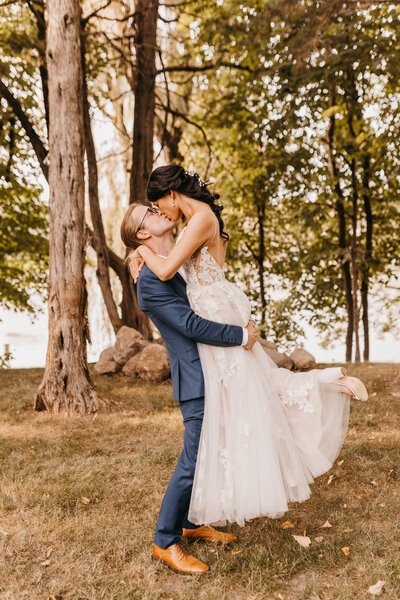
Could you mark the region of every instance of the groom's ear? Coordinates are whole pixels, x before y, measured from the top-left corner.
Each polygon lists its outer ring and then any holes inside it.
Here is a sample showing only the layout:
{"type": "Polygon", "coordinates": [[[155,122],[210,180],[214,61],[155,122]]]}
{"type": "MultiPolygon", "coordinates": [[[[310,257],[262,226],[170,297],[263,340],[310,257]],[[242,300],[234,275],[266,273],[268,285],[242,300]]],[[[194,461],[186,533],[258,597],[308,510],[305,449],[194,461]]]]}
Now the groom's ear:
{"type": "Polygon", "coordinates": [[[139,230],[136,235],[138,239],[145,240],[149,239],[151,236],[152,235],[145,230],[139,230]]]}

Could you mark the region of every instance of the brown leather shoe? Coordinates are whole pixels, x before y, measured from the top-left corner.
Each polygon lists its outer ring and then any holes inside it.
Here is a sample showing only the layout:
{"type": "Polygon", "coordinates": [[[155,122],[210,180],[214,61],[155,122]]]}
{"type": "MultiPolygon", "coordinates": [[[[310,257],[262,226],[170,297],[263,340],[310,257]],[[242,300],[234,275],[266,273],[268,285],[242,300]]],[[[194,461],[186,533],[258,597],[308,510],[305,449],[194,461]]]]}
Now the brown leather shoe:
{"type": "Polygon", "coordinates": [[[169,568],[178,573],[189,575],[200,575],[208,572],[209,568],[207,565],[185,551],[180,544],[174,544],[165,549],[160,548],[155,544],[153,544],[153,550],[152,559],[166,564],[169,568]]]}
{"type": "Polygon", "coordinates": [[[236,541],[237,537],[232,534],[219,531],[210,526],[202,526],[192,529],[183,529],[182,538],[197,539],[225,544],[236,541]]]}

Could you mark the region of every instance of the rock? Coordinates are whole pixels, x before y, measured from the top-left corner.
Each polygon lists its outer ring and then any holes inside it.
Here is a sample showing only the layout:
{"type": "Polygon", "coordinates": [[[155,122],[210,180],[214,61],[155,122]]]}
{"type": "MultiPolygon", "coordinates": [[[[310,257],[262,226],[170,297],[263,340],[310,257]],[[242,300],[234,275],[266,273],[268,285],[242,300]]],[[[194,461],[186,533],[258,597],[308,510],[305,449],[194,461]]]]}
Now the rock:
{"type": "Polygon", "coordinates": [[[153,343],[146,346],[140,353],[136,367],[137,373],[142,379],[154,382],[160,382],[166,379],[170,374],[170,369],[167,351],[164,346],[160,344],[153,343]]]}
{"type": "Polygon", "coordinates": [[[277,345],[273,342],[268,340],[263,339],[259,335],[257,339],[262,346],[264,350],[270,349],[278,351],[277,345]]]}
{"type": "Polygon", "coordinates": [[[118,332],[116,337],[115,350],[114,348],[113,359],[118,365],[122,366],[135,354],[141,351],[148,343],[143,337],[140,332],[127,326],[122,326],[118,332]]]}
{"type": "Polygon", "coordinates": [[[134,377],[137,375],[137,364],[142,352],[142,351],[136,354],[129,359],[126,363],[122,369],[122,373],[125,375],[129,376],[134,377]]]}
{"type": "Polygon", "coordinates": [[[274,349],[270,348],[264,348],[265,351],[270,357],[277,365],[279,367],[287,368],[288,369],[292,369],[293,365],[293,360],[288,356],[284,353],[281,353],[274,349]]]}
{"type": "Polygon", "coordinates": [[[113,346],[102,351],[100,355],[99,359],[94,368],[97,373],[102,374],[112,374],[117,372],[121,367],[113,360],[114,348],[113,346]]]}
{"type": "Polygon", "coordinates": [[[306,370],[311,369],[316,367],[316,362],[314,357],[309,352],[302,348],[297,348],[291,353],[290,357],[293,361],[295,370],[306,370]]]}

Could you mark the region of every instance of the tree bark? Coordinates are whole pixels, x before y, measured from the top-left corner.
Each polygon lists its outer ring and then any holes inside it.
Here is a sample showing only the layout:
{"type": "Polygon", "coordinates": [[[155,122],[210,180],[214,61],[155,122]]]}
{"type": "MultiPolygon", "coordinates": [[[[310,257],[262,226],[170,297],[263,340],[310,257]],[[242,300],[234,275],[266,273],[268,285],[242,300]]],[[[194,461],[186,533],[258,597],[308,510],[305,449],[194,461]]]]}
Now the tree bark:
{"type": "Polygon", "coordinates": [[[92,244],[97,256],[97,265],[96,274],[108,315],[115,333],[122,327],[123,323],[118,313],[117,307],[112,294],[109,272],[109,265],[107,247],[102,217],[100,208],[98,190],[98,173],[95,147],[92,133],[87,93],[86,66],[84,36],[81,37],[82,55],[83,89],[83,111],[86,153],[88,169],[88,190],[90,211],[93,228],[93,234],[91,238],[92,244]]]}
{"type": "Polygon", "coordinates": [[[136,5],[137,19],[136,23],[137,31],[135,38],[136,62],[133,68],[132,79],[134,83],[133,89],[135,98],[133,140],[133,151],[130,184],[130,202],[146,203],[146,188],[153,166],[153,145],[155,101],[155,86],[156,70],[155,61],[157,45],[157,38],[158,0],[137,0],[136,5]]]}
{"type": "MultiPolygon", "coordinates": [[[[331,177],[336,198],[335,206],[338,220],[338,244],[343,280],[343,286],[346,304],[347,320],[346,343],[346,352],[345,356],[346,362],[351,362],[352,358],[353,337],[354,325],[354,314],[350,263],[348,259],[348,252],[346,228],[346,220],[344,204],[344,198],[340,183],[338,170],[333,151],[335,123],[335,117],[333,114],[329,119],[329,124],[326,137],[328,150],[328,166],[331,177]]],[[[335,106],[335,95],[332,91],[329,101],[329,106],[335,106]]]]}
{"type": "Polygon", "coordinates": [[[259,235],[259,244],[257,260],[259,277],[260,293],[261,319],[261,337],[266,337],[265,327],[266,317],[266,305],[265,288],[264,273],[265,251],[265,237],[264,233],[265,211],[265,203],[261,201],[257,207],[257,215],[259,235]]]}
{"type": "Polygon", "coordinates": [[[364,210],[366,222],[366,238],[364,255],[364,259],[362,267],[361,292],[362,310],[363,308],[362,316],[364,339],[363,360],[369,361],[370,342],[369,329],[369,304],[368,300],[370,269],[370,262],[372,257],[373,241],[373,218],[369,185],[370,177],[370,154],[364,155],[363,164],[363,196],[364,210]]]}
{"type": "Polygon", "coordinates": [[[355,361],[360,363],[361,357],[360,351],[359,328],[359,318],[358,295],[359,278],[358,259],[358,237],[357,233],[358,221],[358,190],[356,172],[356,161],[352,157],[350,166],[351,170],[352,198],[352,224],[351,247],[352,282],[353,306],[353,311],[354,315],[353,319],[355,342],[355,361]]]}
{"type": "Polygon", "coordinates": [[[66,414],[84,414],[96,412],[101,402],[92,384],[88,370],[86,354],[87,327],[86,312],[86,291],[84,277],[84,137],[80,28],[80,0],[49,0],[47,6],[49,23],[48,30],[47,57],[49,81],[49,105],[50,125],[49,146],[50,160],[49,177],[50,263],[48,311],[49,315],[49,334],[45,373],[35,399],[35,409],[66,414]]]}

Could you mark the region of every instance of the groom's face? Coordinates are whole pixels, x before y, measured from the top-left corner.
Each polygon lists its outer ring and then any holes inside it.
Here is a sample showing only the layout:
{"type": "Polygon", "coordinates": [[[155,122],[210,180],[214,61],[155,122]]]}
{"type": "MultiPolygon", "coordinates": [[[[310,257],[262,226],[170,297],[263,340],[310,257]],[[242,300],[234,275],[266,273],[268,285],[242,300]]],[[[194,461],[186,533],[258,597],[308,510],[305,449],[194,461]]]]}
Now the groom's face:
{"type": "Polygon", "coordinates": [[[140,231],[147,233],[154,237],[159,237],[172,230],[174,225],[176,224],[158,211],[156,212],[149,211],[147,206],[141,205],[136,207],[132,213],[132,217],[139,228],[140,225],[140,231]]]}

